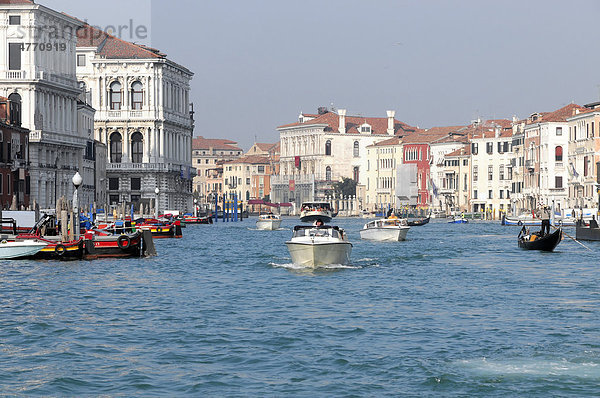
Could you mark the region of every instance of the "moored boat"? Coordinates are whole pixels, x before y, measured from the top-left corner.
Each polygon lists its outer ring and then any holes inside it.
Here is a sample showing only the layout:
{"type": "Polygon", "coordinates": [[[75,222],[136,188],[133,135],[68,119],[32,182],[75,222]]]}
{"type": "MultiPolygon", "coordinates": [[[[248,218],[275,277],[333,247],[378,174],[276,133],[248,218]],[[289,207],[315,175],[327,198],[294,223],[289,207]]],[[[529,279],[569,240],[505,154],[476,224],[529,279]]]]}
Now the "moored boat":
{"type": "Polygon", "coordinates": [[[157,239],[164,238],[182,238],[183,234],[181,228],[179,220],[174,221],[151,219],[140,219],[136,220],[135,225],[136,229],[147,230],[152,233],[153,238],[157,239]]]}
{"type": "Polygon", "coordinates": [[[518,246],[524,249],[546,251],[550,252],[553,251],[562,239],[562,229],[558,228],[555,232],[542,236],[540,232],[530,233],[523,227],[520,232],[518,238],[518,246]]]}
{"type": "Polygon", "coordinates": [[[259,215],[259,219],[256,222],[256,228],[262,230],[277,230],[280,226],[282,221],[280,216],[276,214],[271,213],[267,214],[259,215]]]}
{"type": "Polygon", "coordinates": [[[17,259],[29,257],[34,255],[48,245],[48,243],[42,242],[35,239],[20,239],[12,240],[2,239],[0,242],[0,259],[17,259]]]}
{"type": "Polygon", "coordinates": [[[88,230],[85,235],[85,258],[89,259],[115,257],[141,257],[156,254],[152,240],[153,238],[152,234],[148,231],[137,230],[133,232],[118,234],[112,234],[105,230],[88,230]]]}
{"type": "Polygon", "coordinates": [[[330,203],[326,202],[306,202],[301,205],[300,221],[312,223],[320,219],[321,220],[326,223],[331,221],[334,216],[331,207],[330,203]]]}
{"type": "Polygon", "coordinates": [[[286,242],[293,263],[308,267],[316,267],[324,265],[337,264],[349,264],[352,245],[348,240],[344,231],[336,226],[322,225],[324,226],[295,226],[291,240],[286,242]]]}
{"type": "Polygon", "coordinates": [[[407,224],[407,219],[389,218],[385,219],[373,220],[364,225],[360,232],[361,239],[381,241],[404,241],[410,228],[407,224]]]}

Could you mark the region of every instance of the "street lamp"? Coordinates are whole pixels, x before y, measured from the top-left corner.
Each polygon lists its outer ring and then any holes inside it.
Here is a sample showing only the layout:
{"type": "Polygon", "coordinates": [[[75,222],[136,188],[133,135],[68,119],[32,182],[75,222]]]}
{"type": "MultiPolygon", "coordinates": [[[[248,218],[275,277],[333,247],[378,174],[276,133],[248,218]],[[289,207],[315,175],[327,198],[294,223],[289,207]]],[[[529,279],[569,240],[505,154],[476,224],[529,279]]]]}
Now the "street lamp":
{"type": "Polygon", "coordinates": [[[72,220],[72,224],[75,231],[75,240],[79,240],[80,233],[79,216],[78,192],[78,188],[82,185],[83,179],[79,172],[75,172],[77,173],[72,177],[72,182],[75,188],[73,198],[74,220],[72,220]]]}
{"type": "Polygon", "coordinates": [[[194,199],[194,217],[197,217],[197,199],[194,199]]]}
{"type": "Polygon", "coordinates": [[[160,191],[158,187],[154,189],[155,195],[155,218],[158,219],[158,198],[160,191]]]}

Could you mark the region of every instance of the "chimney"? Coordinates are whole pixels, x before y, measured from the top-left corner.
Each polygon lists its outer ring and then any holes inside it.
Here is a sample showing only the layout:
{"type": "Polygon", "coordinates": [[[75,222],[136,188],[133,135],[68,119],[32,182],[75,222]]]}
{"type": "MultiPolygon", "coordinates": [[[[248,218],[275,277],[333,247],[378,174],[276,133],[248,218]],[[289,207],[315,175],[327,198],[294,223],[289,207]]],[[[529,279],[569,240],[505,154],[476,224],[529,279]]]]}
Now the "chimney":
{"type": "Polygon", "coordinates": [[[346,115],[346,109],[338,109],[339,121],[339,129],[338,127],[339,132],[343,134],[346,133],[346,123],[345,119],[346,115]]]}
{"type": "Polygon", "coordinates": [[[513,115],[512,119],[513,123],[517,123],[518,121],[518,119],[516,115],[513,115]]]}
{"type": "Polygon", "coordinates": [[[388,135],[394,135],[394,124],[395,111],[393,110],[388,110],[386,111],[387,113],[388,124],[387,131],[388,135]]]}
{"type": "Polygon", "coordinates": [[[575,108],[574,111],[574,115],[576,115],[580,113],[580,110],[577,108],[575,108]]]}
{"type": "Polygon", "coordinates": [[[495,127],[495,138],[499,138],[500,136],[500,129],[499,127],[495,127]]]}

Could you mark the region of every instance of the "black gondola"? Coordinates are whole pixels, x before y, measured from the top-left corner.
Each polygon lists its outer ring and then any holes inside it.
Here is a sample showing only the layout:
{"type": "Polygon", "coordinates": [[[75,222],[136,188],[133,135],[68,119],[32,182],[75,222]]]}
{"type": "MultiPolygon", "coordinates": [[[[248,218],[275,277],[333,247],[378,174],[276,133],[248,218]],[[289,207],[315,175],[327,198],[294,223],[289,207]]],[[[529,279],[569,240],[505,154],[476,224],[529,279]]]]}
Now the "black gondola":
{"type": "Polygon", "coordinates": [[[421,226],[426,224],[429,223],[430,219],[430,217],[426,217],[428,218],[411,221],[407,221],[408,226],[421,226]]]}
{"type": "Polygon", "coordinates": [[[538,250],[552,252],[562,239],[562,230],[563,229],[559,228],[551,234],[541,237],[539,232],[529,235],[524,227],[520,231],[518,238],[518,244],[521,248],[529,250],[538,250]]]}

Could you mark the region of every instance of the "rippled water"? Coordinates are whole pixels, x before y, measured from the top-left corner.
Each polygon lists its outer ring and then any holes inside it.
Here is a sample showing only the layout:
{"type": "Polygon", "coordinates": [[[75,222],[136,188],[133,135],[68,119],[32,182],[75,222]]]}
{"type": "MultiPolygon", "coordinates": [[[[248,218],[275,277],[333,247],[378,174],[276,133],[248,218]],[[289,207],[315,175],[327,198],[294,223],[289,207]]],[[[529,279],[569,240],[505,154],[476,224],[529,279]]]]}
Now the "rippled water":
{"type": "Polygon", "coordinates": [[[237,223],[187,226],[183,239],[156,241],[159,257],[149,259],[101,260],[86,262],[41,262],[5,261],[0,263],[0,391],[1,395],[218,396],[448,396],[565,396],[600,395],[600,280],[598,268],[599,244],[589,243],[590,252],[566,238],[553,253],[526,252],[516,247],[518,228],[489,223],[458,225],[438,221],[411,229],[406,242],[380,243],[360,241],[358,231],[364,221],[356,219],[337,219],[335,223],[347,229],[354,246],[351,266],[309,270],[292,265],[285,244],[295,220],[285,218],[280,231],[257,231],[252,219],[237,223]]]}

